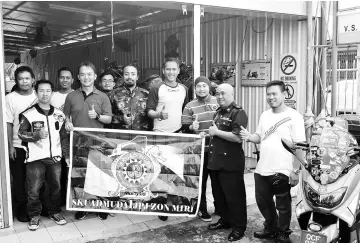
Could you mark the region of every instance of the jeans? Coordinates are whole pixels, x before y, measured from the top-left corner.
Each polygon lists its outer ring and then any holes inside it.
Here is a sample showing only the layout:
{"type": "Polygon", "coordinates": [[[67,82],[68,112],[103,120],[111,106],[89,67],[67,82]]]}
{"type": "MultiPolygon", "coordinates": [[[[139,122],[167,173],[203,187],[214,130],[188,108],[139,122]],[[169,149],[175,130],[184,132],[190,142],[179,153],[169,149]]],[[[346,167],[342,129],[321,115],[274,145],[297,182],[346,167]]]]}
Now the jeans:
{"type": "Polygon", "coordinates": [[[206,192],[207,185],[207,181],[209,173],[207,166],[208,166],[208,152],[205,152],[204,155],[203,172],[202,177],[202,181],[201,196],[200,205],[199,209],[202,210],[207,210],[206,192]]]}
{"type": "Polygon", "coordinates": [[[49,215],[61,212],[61,187],[60,183],[61,171],[61,164],[60,162],[49,164],[45,163],[41,160],[37,160],[32,162],[26,163],[27,168],[27,172],[26,177],[28,185],[28,214],[30,218],[40,215],[42,208],[42,204],[39,197],[41,188],[46,181],[49,187],[49,202],[48,211],[49,215]]]}
{"type": "Polygon", "coordinates": [[[17,159],[13,160],[10,159],[10,169],[13,180],[13,184],[12,197],[14,208],[18,215],[19,214],[24,214],[26,215],[27,196],[27,192],[25,188],[26,174],[26,166],[25,162],[26,152],[24,149],[15,147],[16,153],[16,158],[17,159]]]}
{"type": "Polygon", "coordinates": [[[282,231],[284,232],[289,231],[290,224],[291,220],[292,210],[292,201],[290,192],[291,188],[289,183],[289,179],[286,175],[279,173],[269,176],[261,176],[260,174],[254,173],[255,183],[255,191],[256,201],[259,209],[261,213],[265,219],[265,226],[267,231],[274,232],[282,231]],[[273,199],[274,195],[277,198],[275,203],[273,199]]]}
{"type": "Polygon", "coordinates": [[[61,163],[61,197],[62,205],[65,205],[66,203],[67,185],[68,180],[68,176],[69,168],[68,168],[64,158],[62,158],[61,163]]]}

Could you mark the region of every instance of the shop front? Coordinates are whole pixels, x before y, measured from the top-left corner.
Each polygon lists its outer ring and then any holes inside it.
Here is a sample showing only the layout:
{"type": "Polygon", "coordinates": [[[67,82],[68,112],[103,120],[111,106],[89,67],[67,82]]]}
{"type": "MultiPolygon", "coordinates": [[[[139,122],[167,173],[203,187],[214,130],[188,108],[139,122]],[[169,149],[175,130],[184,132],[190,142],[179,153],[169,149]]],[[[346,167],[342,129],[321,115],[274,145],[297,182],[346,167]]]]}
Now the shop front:
{"type": "MultiPolygon", "coordinates": [[[[101,29],[96,29],[96,36],[90,32],[81,34],[76,38],[69,32],[69,39],[82,39],[82,41],[53,44],[45,48],[37,50],[37,55],[28,51],[21,52],[22,65],[27,65],[33,68],[36,79],[47,78],[58,87],[57,71],[60,67],[67,66],[77,75],[77,65],[82,61],[87,60],[94,63],[99,73],[110,67],[121,70],[121,66],[135,62],[140,71],[140,85],[147,85],[142,81],[155,74],[162,76],[162,63],[165,57],[177,57],[182,63],[179,81],[192,88],[194,77],[205,76],[210,78],[214,86],[221,83],[229,83],[235,88],[236,100],[249,115],[248,130],[254,132],[262,112],[268,109],[265,92],[265,84],[272,80],[285,80],[288,88],[288,105],[303,113],[306,107],[307,39],[306,2],[284,3],[277,2],[257,4],[247,3],[237,4],[215,3],[211,6],[204,1],[187,3],[174,1],[172,2],[115,2],[118,8],[125,7],[130,11],[127,15],[130,20],[114,22],[116,14],[109,11],[101,14],[112,19],[101,29]]],[[[10,194],[10,181],[7,146],[4,96],[1,95],[1,117],[0,166],[1,172],[0,227],[4,228],[12,225],[10,194]]],[[[247,157],[255,158],[253,145],[246,142],[243,146],[247,157]]],[[[0,92],[4,94],[4,82],[2,82],[0,92]]],[[[78,9],[74,1],[72,9],[78,9]]],[[[80,86],[74,81],[74,89],[80,86]]]]}

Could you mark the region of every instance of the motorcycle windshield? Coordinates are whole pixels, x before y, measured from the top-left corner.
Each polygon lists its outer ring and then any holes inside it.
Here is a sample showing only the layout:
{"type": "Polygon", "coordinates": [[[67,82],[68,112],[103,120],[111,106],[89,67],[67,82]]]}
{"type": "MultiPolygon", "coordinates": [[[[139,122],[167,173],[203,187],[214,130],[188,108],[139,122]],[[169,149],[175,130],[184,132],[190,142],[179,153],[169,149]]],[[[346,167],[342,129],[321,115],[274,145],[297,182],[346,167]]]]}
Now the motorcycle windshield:
{"type": "Polygon", "coordinates": [[[315,180],[321,182],[321,184],[327,184],[332,183],[337,180],[340,175],[345,169],[348,166],[350,159],[347,153],[350,147],[351,139],[349,133],[345,130],[338,127],[329,127],[322,129],[322,132],[318,135],[312,137],[311,142],[311,147],[317,149],[315,157],[311,158],[313,164],[311,173],[315,180]]]}

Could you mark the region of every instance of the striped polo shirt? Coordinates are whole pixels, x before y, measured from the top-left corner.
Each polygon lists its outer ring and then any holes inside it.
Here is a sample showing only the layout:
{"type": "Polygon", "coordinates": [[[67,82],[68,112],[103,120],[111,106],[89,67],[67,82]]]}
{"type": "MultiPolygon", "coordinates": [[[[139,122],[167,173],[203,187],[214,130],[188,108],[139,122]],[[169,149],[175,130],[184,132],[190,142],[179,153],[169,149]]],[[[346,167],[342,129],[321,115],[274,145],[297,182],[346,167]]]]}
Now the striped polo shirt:
{"type": "Polygon", "coordinates": [[[188,103],[185,107],[183,111],[182,118],[182,124],[185,125],[191,125],[196,118],[198,118],[197,119],[199,123],[199,128],[197,133],[204,132],[208,133],[209,128],[212,124],[213,118],[215,113],[219,106],[216,97],[209,95],[206,98],[201,100],[197,98],[188,103]]]}

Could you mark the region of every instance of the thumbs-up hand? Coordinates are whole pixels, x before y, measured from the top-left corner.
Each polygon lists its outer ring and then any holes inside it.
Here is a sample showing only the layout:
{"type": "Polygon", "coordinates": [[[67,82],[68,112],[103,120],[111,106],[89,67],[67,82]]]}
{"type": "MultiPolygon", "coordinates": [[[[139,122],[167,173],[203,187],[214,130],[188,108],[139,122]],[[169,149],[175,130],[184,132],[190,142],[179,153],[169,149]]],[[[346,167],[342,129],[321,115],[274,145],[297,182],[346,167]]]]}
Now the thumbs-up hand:
{"type": "Polygon", "coordinates": [[[199,127],[198,116],[197,114],[193,116],[195,116],[195,119],[192,124],[192,130],[197,131],[198,131],[199,127]]]}
{"type": "Polygon", "coordinates": [[[168,118],[168,113],[165,109],[165,105],[164,104],[162,111],[160,113],[160,118],[163,120],[167,120],[168,118]]]}
{"type": "Polygon", "coordinates": [[[219,130],[214,121],[212,122],[212,126],[209,127],[209,135],[213,137],[213,136],[217,136],[217,134],[219,130]]]}
{"type": "Polygon", "coordinates": [[[241,130],[239,134],[240,138],[243,140],[249,141],[249,139],[250,135],[251,135],[249,131],[248,131],[242,126],[240,126],[241,130]]]}
{"type": "Polygon", "coordinates": [[[92,109],[88,111],[88,114],[91,119],[96,119],[98,114],[96,112],[94,108],[94,105],[92,105],[92,109]]]}
{"type": "Polygon", "coordinates": [[[39,131],[39,135],[41,139],[44,139],[48,137],[49,136],[48,129],[45,127],[41,128],[39,131]]]}

